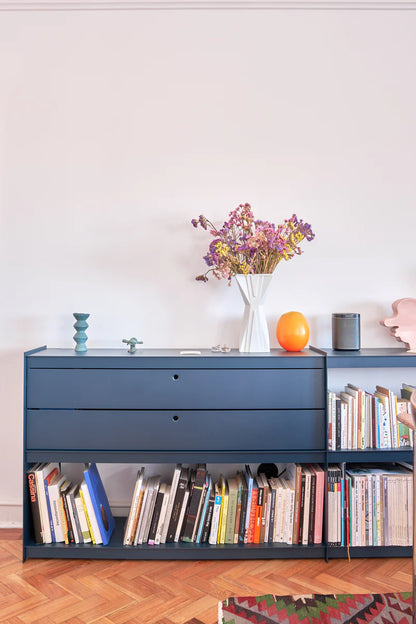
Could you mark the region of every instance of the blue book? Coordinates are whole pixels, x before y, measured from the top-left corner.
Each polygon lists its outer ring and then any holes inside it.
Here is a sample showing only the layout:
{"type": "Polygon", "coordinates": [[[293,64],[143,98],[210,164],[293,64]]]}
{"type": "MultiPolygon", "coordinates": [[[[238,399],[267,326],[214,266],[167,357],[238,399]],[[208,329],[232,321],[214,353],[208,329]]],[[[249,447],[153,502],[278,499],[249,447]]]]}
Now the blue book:
{"type": "Polygon", "coordinates": [[[115,526],[115,521],[110,508],[108,500],[99,472],[95,463],[91,463],[84,471],[84,476],[90,496],[96,519],[101,535],[103,545],[107,545],[110,541],[111,535],[115,526]]]}

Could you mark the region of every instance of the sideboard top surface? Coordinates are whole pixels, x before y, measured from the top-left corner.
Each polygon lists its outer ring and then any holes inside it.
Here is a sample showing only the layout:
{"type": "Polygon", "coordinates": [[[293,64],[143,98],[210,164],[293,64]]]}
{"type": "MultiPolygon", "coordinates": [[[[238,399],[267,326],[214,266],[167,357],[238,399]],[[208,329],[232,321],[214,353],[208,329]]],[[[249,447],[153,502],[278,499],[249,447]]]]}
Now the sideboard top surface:
{"type": "Polygon", "coordinates": [[[102,349],[94,348],[78,354],[74,349],[42,348],[25,353],[28,368],[46,368],[51,366],[66,368],[92,368],[96,367],[125,368],[147,368],[151,367],[188,368],[316,368],[324,368],[324,359],[321,354],[308,349],[301,352],[288,352],[282,349],[273,349],[267,353],[241,353],[235,349],[228,353],[216,352],[206,349],[201,349],[199,354],[181,354],[181,351],[186,351],[190,349],[137,349],[135,353],[128,353],[127,349],[102,349]]]}

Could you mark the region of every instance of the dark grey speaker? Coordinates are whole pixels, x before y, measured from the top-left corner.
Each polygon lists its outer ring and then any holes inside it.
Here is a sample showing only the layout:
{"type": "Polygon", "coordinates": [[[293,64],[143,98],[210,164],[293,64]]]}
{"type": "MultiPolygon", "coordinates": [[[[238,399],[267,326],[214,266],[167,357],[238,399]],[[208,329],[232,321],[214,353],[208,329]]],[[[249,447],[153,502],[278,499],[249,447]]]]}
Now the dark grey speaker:
{"type": "Polygon", "coordinates": [[[332,345],[334,350],[360,350],[360,314],[354,313],[332,313],[332,345]]]}

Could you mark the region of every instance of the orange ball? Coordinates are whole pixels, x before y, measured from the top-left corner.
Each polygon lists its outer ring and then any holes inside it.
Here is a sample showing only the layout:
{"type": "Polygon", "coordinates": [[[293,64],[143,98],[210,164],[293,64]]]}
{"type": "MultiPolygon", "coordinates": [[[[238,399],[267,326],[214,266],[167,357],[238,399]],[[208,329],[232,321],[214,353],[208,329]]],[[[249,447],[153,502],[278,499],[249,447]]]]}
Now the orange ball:
{"type": "Polygon", "coordinates": [[[303,314],[296,311],[290,311],[281,316],[277,324],[276,333],[277,339],[282,348],[288,351],[300,351],[305,347],[308,342],[310,333],[308,324],[303,314]]]}

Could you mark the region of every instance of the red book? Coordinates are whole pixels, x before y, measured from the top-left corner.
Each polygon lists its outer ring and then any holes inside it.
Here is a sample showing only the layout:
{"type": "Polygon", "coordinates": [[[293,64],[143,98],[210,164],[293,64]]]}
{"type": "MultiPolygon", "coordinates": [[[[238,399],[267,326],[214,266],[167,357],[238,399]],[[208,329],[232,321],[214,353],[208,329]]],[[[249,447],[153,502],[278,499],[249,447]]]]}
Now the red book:
{"type": "Polygon", "coordinates": [[[257,512],[258,492],[258,488],[256,480],[254,478],[253,483],[252,496],[251,500],[249,520],[248,530],[247,543],[254,543],[254,533],[255,529],[257,512]]]}
{"type": "Polygon", "coordinates": [[[301,494],[301,483],[302,469],[301,464],[296,464],[295,489],[294,519],[293,523],[293,527],[292,544],[299,544],[299,530],[300,516],[301,494]]]}
{"type": "Polygon", "coordinates": [[[254,530],[253,543],[260,544],[260,537],[262,525],[263,510],[264,492],[264,487],[260,480],[257,480],[258,493],[256,513],[255,524],[254,530]]]}

